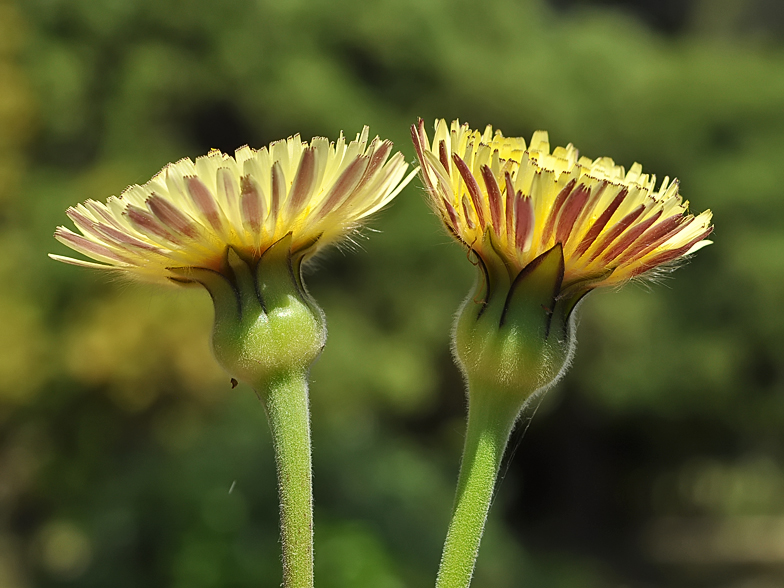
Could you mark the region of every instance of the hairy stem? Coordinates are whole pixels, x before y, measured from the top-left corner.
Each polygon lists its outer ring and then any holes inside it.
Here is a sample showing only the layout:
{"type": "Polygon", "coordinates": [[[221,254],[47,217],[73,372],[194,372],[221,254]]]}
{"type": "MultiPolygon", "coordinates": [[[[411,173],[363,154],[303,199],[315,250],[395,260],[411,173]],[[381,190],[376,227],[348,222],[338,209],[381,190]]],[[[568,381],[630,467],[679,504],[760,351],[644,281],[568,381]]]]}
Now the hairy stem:
{"type": "Polygon", "coordinates": [[[475,394],[476,390],[472,390],[465,443],[452,518],[448,530],[436,583],[436,588],[468,588],[471,582],[482,536],[493,496],[497,476],[506,445],[518,413],[517,409],[501,406],[491,394],[475,394]]]}
{"type": "Polygon", "coordinates": [[[264,403],[272,434],[277,469],[280,505],[283,573],[283,588],[313,588],[313,517],[311,443],[307,375],[305,371],[295,370],[274,378],[270,381],[256,387],[264,403]]]}

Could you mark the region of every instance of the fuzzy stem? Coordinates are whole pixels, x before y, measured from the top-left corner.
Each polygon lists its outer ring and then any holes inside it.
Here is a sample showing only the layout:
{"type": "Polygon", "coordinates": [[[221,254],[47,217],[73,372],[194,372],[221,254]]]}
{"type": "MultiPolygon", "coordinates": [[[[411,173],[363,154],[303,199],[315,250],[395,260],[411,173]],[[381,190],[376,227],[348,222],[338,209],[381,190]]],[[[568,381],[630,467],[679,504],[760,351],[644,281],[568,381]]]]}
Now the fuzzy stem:
{"type": "Polygon", "coordinates": [[[471,390],[467,429],[452,519],[449,526],[435,588],[468,588],[471,582],[482,535],[492,501],[495,484],[504,451],[519,410],[516,406],[505,406],[492,391],[478,394],[474,386],[468,386],[471,390]]]}
{"type": "Polygon", "coordinates": [[[283,588],[313,588],[313,515],[311,445],[307,374],[305,370],[294,370],[282,374],[256,387],[264,403],[271,430],[277,469],[280,505],[283,578],[283,588]]]}

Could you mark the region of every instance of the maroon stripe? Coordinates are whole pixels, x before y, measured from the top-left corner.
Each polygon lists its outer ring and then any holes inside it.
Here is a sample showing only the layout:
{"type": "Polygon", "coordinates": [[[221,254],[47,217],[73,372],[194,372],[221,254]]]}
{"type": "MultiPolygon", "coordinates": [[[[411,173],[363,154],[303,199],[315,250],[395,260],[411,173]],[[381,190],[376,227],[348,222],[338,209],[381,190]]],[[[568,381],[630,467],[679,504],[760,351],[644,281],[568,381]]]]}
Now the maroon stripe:
{"type": "Polygon", "coordinates": [[[369,163],[369,157],[361,155],[351,162],[341,174],[330,190],[319,210],[319,217],[323,217],[334,209],[354,191],[362,177],[369,163]]]}
{"type": "Polygon", "coordinates": [[[587,217],[592,213],[603,194],[609,184],[607,180],[601,182],[596,189],[590,189],[591,193],[586,204],[577,219],[576,224],[581,225],[585,223],[587,217]]]}
{"type": "Polygon", "coordinates": [[[512,231],[514,216],[515,195],[516,195],[512,180],[509,172],[505,172],[506,198],[505,204],[506,228],[507,239],[512,239],[512,231]]]}
{"type": "Polygon", "coordinates": [[[457,212],[453,206],[446,199],[442,197],[442,201],[443,205],[447,212],[451,223],[451,227],[457,232],[459,227],[459,221],[458,217],[457,212]]]}
{"type": "Polygon", "coordinates": [[[484,230],[486,223],[484,215],[483,203],[483,199],[480,188],[473,175],[468,168],[465,162],[455,153],[453,153],[453,160],[457,168],[466,185],[474,206],[481,229],[484,230]]]}
{"type": "Polygon", "coordinates": [[[569,237],[576,221],[578,217],[584,208],[590,196],[590,189],[582,183],[569,195],[558,220],[558,225],[556,231],[556,241],[565,244],[569,237]]]}
{"type": "Polygon", "coordinates": [[[303,205],[312,192],[315,182],[315,148],[311,146],[305,149],[299,163],[297,171],[294,178],[287,205],[288,213],[292,216],[296,215],[301,209],[303,205]]]}
{"type": "Polygon", "coordinates": [[[641,204],[613,226],[604,236],[600,241],[595,251],[588,261],[589,263],[593,261],[625,231],[638,218],[642,215],[645,210],[645,206],[641,204]]]}
{"type": "Polygon", "coordinates": [[[501,233],[501,221],[502,211],[501,192],[498,184],[489,166],[483,165],[481,168],[481,173],[487,189],[490,212],[492,225],[498,235],[501,233]]]}
{"type": "Polygon", "coordinates": [[[271,192],[270,217],[276,222],[279,215],[280,206],[286,195],[285,186],[285,177],[279,161],[275,161],[272,167],[271,174],[271,192]]]}
{"type": "Polygon", "coordinates": [[[675,234],[688,226],[694,217],[684,217],[680,215],[675,215],[665,219],[652,228],[632,247],[624,253],[617,262],[619,266],[640,258],[648,253],[675,234]]]}
{"type": "Polygon", "coordinates": [[[608,207],[600,216],[588,231],[578,247],[575,251],[574,258],[576,259],[583,255],[593,243],[609,221],[629,192],[624,187],[613,200],[608,207]]]}
{"type": "Polygon", "coordinates": [[[153,215],[133,205],[129,205],[124,212],[135,227],[146,235],[156,237],[177,245],[182,245],[182,241],[175,236],[162,225],[158,221],[153,215]]]}
{"type": "Polygon", "coordinates": [[[648,261],[642,264],[631,273],[629,277],[635,277],[665,263],[673,260],[685,254],[690,248],[710,235],[714,227],[709,227],[708,229],[682,247],[672,250],[665,251],[655,256],[648,261]]]}
{"type": "Polygon", "coordinates": [[[93,220],[89,219],[73,207],[69,207],[66,211],[66,215],[70,218],[83,234],[89,234],[97,238],[102,241],[104,240],[104,236],[98,229],[99,224],[93,220]]]}
{"type": "Polygon", "coordinates": [[[662,211],[660,210],[649,218],[625,232],[621,238],[602,256],[602,262],[608,263],[624,252],[630,247],[660,218],[662,211]]]}
{"type": "Polygon", "coordinates": [[[576,180],[572,178],[561,191],[556,198],[547,221],[542,237],[542,242],[547,243],[554,230],[556,220],[566,200],[576,185],[576,180]]]}
{"type": "Polygon", "coordinates": [[[113,227],[107,225],[99,224],[98,229],[104,236],[122,245],[128,245],[152,252],[160,253],[161,249],[138,239],[130,235],[123,231],[119,231],[113,227]]]}
{"type": "Polygon", "coordinates": [[[195,224],[184,214],[172,204],[157,194],[153,193],[146,202],[151,212],[162,222],[171,229],[192,239],[199,237],[199,232],[195,224]]]}
{"type": "Polygon", "coordinates": [[[89,201],[85,202],[85,206],[89,208],[93,212],[97,214],[109,224],[114,227],[122,231],[124,227],[106,210],[102,206],[97,203],[92,203],[89,201]]]}
{"type": "Polygon", "coordinates": [[[80,235],[78,235],[59,226],[55,231],[55,235],[65,242],[74,249],[82,253],[92,256],[102,257],[122,263],[131,263],[115,251],[101,244],[96,243],[80,235]]]}
{"type": "Polygon", "coordinates": [[[530,197],[524,197],[519,194],[516,198],[516,230],[515,245],[517,250],[522,252],[529,235],[533,228],[534,223],[533,214],[533,208],[530,197]]]}
{"type": "Polygon", "coordinates": [[[236,202],[236,186],[232,172],[227,167],[221,167],[218,171],[218,179],[223,185],[223,189],[226,196],[226,200],[230,207],[236,202]]]}
{"type": "Polygon", "coordinates": [[[434,187],[430,182],[428,175],[425,171],[426,163],[423,150],[424,148],[423,143],[427,142],[427,136],[424,127],[424,123],[423,119],[419,118],[417,124],[411,125],[411,137],[415,148],[416,154],[422,168],[421,175],[429,191],[434,192],[434,187]]]}
{"type": "Polygon", "coordinates": [[[462,200],[462,204],[464,215],[468,228],[473,230],[477,226],[473,219],[468,200],[464,194],[462,200]]]}
{"type": "Polygon", "coordinates": [[[218,205],[213,196],[205,184],[197,176],[189,176],[185,177],[187,190],[197,208],[215,230],[221,230],[222,226],[221,221],[221,214],[218,205]]]}
{"type": "Polygon", "coordinates": [[[241,188],[240,203],[243,219],[243,224],[247,224],[253,232],[259,232],[262,220],[261,217],[262,212],[261,207],[261,196],[255,184],[249,175],[241,176],[241,188]]]}
{"type": "Polygon", "coordinates": [[[446,148],[445,141],[441,140],[439,144],[439,156],[441,163],[445,170],[447,175],[451,175],[449,159],[446,148]]]}
{"type": "Polygon", "coordinates": [[[384,140],[378,149],[375,150],[369,157],[370,159],[366,170],[359,183],[350,196],[349,199],[357,193],[369,182],[375,177],[377,171],[382,167],[393,147],[393,143],[387,140],[384,140]]]}

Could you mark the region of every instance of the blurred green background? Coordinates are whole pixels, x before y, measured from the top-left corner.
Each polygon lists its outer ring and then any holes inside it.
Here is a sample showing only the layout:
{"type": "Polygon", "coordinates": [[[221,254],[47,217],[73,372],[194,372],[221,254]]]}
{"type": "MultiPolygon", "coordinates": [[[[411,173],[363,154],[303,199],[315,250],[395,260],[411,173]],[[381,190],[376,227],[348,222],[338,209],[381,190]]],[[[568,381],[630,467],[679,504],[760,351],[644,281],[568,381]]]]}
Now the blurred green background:
{"type": "MultiPolygon", "coordinates": [[[[250,388],[231,386],[210,357],[207,343],[212,310],[205,292],[115,283],[98,273],[54,263],[46,252],[68,253],[51,237],[69,205],[118,193],[129,183],[142,183],[169,161],[249,144],[256,147],[297,132],[305,138],[357,133],[365,123],[414,159],[407,128],[417,118],[461,118],[482,129],[489,122],[513,136],[548,128],[553,144],[575,143],[588,157],[607,155],[627,166],[639,160],[649,172],[679,177],[695,211],[715,210],[715,243],[664,283],[592,294],[583,307],[574,370],[545,400],[525,433],[518,431],[479,559],[474,588],[774,588],[784,585],[784,200],[784,6],[777,0],[606,1],[324,0],[0,0],[0,588],[220,588],[276,587],[280,581],[274,465],[263,411],[250,388]]],[[[473,281],[473,269],[427,208],[417,179],[372,223],[360,250],[327,253],[307,274],[308,285],[329,316],[329,342],[312,374],[318,586],[322,588],[421,588],[432,584],[451,505],[463,429],[463,385],[448,353],[451,316],[473,281]]]]}

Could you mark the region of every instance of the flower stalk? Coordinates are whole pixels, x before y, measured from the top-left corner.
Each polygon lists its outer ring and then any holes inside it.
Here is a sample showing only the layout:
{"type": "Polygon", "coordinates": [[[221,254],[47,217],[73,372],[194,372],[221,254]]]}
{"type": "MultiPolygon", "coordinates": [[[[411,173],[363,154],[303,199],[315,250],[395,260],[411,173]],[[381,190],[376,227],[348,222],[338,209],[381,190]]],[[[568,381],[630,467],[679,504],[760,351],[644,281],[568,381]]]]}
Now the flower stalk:
{"type": "Polygon", "coordinates": [[[313,513],[311,445],[307,371],[295,369],[267,380],[263,380],[254,386],[264,405],[270,426],[276,463],[279,494],[283,573],[283,587],[288,588],[313,588],[313,513]]]}
{"type": "Polygon", "coordinates": [[[450,522],[444,546],[435,588],[464,588],[470,585],[485,525],[492,501],[496,480],[506,445],[517,417],[517,407],[513,405],[497,406],[497,400],[504,396],[495,394],[490,390],[481,390],[474,387],[469,404],[468,423],[452,518],[450,522]]]}

